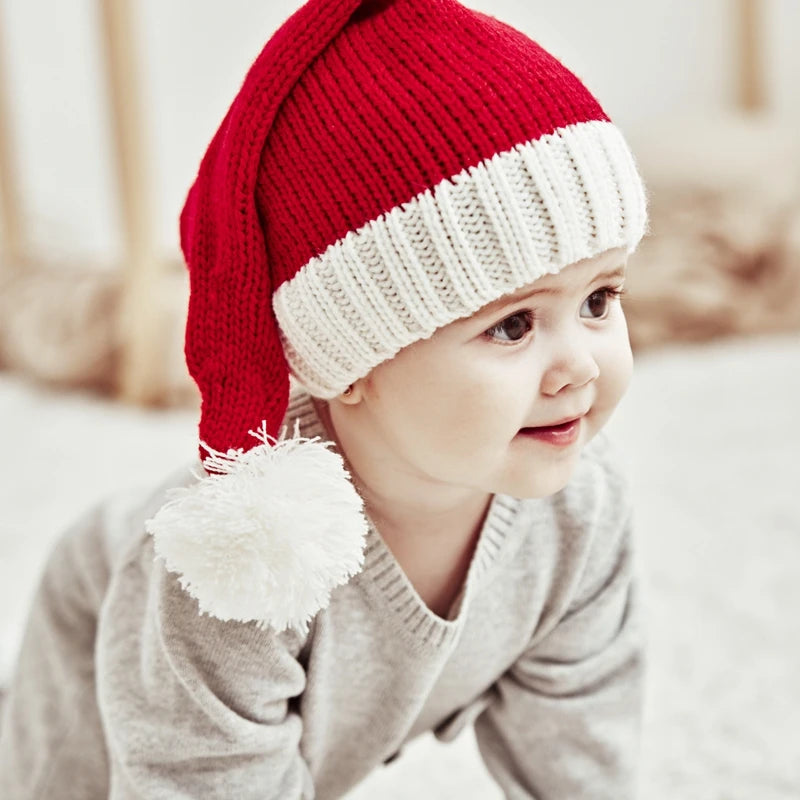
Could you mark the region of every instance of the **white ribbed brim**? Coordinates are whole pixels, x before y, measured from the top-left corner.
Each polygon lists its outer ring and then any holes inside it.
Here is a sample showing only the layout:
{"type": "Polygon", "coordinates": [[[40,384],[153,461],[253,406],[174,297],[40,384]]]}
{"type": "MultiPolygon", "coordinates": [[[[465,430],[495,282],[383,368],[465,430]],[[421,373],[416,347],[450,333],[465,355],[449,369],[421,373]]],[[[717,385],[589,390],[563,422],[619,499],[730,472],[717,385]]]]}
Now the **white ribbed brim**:
{"type": "Polygon", "coordinates": [[[429,337],[436,329],[473,313],[498,298],[566,266],[620,246],[632,253],[647,230],[647,195],[632,154],[619,129],[611,123],[594,121],[571,125],[497,155],[446,180],[348,234],[306,264],[274,293],[273,302],[290,371],[314,396],[330,398],[411,343],[429,337]]]}

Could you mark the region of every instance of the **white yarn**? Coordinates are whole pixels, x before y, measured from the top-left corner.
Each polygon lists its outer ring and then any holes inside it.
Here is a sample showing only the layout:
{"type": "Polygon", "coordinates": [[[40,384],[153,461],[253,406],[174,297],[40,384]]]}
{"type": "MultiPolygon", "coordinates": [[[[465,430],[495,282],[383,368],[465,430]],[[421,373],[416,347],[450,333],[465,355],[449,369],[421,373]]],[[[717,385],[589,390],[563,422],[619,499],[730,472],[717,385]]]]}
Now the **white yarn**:
{"type": "Polygon", "coordinates": [[[292,438],[275,439],[267,435],[264,422],[260,430],[248,432],[262,443],[248,451],[230,449],[225,454],[200,443],[211,454],[202,461],[210,473],[191,486],[172,489],[167,503],[146,524],[147,533],[153,535],[156,555],[164,560],[169,571],[179,574],[182,587],[199,602],[200,611],[223,620],[254,621],[281,631],[291,627],[304,636],[314,615],[329,604],[331,590],[347,581],[362,568],[364,543],[367,530],[362,501],[352,484],[341,457],[329,449],[331,442],[300,437],[297,427],[292,438]]]}
{"type": "Polygon", "coordinates": [[[281,284],[272,296],[284,351],[293,374],[313,395],[328,399],[410,343],[431,335],[437,328],[472,314],[493,300],[562,267],[622,245],[632,253],[647,227],[646,195],[632,155],[621,132],[609,121],[591,121],[568,126],[484,160],[348,233],[302,267],[293,278],[281,284]]]}

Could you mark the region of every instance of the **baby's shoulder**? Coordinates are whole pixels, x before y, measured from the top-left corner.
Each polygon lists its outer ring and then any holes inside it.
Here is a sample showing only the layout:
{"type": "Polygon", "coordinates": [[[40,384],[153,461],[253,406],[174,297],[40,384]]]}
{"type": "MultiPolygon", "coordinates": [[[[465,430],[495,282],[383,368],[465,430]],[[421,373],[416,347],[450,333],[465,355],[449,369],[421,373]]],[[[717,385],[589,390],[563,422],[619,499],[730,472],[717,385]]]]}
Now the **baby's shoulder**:
{"type": "Polygon", "coordinates": [[[195,473],[201,462],[197,461],[183,465],[149,484],[131,485],[119,488],[98,498],[73,520],[65,529],[57,541],[50,559],[60,559],[68,552],[79,558],[91,556],[97,567],[109,576],[127,552],[139,547],[148,537],[145,530],[145,522],[168,498],[171,488],[189,485],[195,478],[195,473]]]}
{"type": "Polygon", "coordinates": [[[71,520],[56,539],[45,559],[40,579],[44,591],[59,599],[59,606],[63,609],[70,607],[80,609],[82,614],[97,614],[123,561],[145,551],[146,541],[144,522],[151,513],[163,500],[168,488],[191,479],[189,468],[181,468],[156,484],[146,487],[119,489],[97,499],[71,520]]]}
{"type": "Polygon", "coordinates": [[[198,458],[173,470],[152,483],[124,488],[104,498],[98,508],[103,517],[103,527],[112,553],[121,553],[137,539],[149,538],[145,530],[145,522],[150,518],[169,500],[171,492],[190,486],[203,474],[202,466],[198,458]]]}

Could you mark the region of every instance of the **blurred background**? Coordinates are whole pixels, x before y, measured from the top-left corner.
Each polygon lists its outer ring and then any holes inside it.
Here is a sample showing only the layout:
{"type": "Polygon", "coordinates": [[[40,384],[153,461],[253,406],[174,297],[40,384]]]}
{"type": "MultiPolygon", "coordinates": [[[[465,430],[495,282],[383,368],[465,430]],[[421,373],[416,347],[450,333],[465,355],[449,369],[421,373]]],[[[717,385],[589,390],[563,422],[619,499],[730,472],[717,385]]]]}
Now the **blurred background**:
{"type": "MultiPolygon", "coordinates": [[[[631,260],[625,305],[638,366],[631,389],[609,425],[628,461],[637,497],[641,570],[649,605],[651,662],[642,757],[642,798],[800,798],[800,507],[797,503],[800,387],[800,4],[795,0],[559,0],[465,0],[465,4],[515,25],[555,54],[588,85],[629,140],[648,186],[652,230],[631,260]]],[[[188,285],[178,246],[178,214],[203,152],[257,53],[276,28],[301,4],[295,0],[169,0],[0,0],[0,428],[4,451],[0,492],[0,689],[8,681],[37,574],[54,539],[85,506],[112,490],[151,482],[194,456],[198,398],[183,365],[182,337],[188,285]]],[[[499,798],[481,764],[470,732],[448,747],[424,737],[358,789],[351,798],[499,798]]]]}

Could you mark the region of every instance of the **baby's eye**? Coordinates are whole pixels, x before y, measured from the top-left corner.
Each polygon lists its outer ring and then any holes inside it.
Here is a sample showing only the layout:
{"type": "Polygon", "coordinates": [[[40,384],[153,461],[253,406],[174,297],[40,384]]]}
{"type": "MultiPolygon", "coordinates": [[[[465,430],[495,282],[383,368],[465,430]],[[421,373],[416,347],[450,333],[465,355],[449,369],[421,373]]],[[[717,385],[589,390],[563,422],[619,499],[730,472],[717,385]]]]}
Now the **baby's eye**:
{"type": "Polygon", "coordinates": [[[624,294],[624,290],[610,287],[605,287],[594,292],[585,300],[581,310],[580,316],[586,318],[587,315],[583,313],[585,308],[588,308],[588,314],[588,318],[597,319],[603,318],[608,312],[610,302],[624,294]]]}
{"type": "Polygon", "coordinates": [[[513,343],[521,341],[531,330],[533,326],[533,317],[531,311],[520,311],[506,318],[485,331],[484,335],[498,342],[505,343],[513,343]]]}

